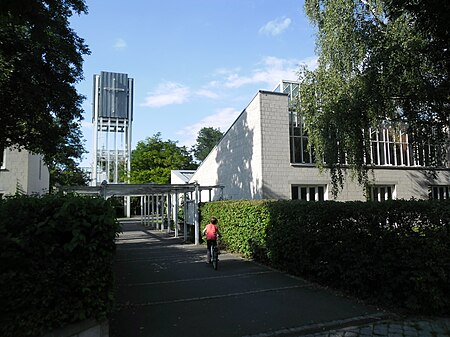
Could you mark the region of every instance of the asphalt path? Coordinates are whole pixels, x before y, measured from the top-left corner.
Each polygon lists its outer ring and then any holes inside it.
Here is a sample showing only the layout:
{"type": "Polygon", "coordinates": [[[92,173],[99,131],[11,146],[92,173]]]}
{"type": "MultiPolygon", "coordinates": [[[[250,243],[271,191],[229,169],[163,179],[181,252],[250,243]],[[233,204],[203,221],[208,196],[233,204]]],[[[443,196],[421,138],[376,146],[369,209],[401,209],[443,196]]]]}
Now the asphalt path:
{"type": "Polygon", "coordinates": [[[185,336],[189,337],[214,336],[218,337],[249,336],[259,337],[282,336],[298,336],[316,332],[379,320],[386,317],[385,313],[377,309],[343,297],[316,285],[229,253],[223,252],[220,256],[219,267],[216,272],[206,261],[206,247],[183,243],[182,240],[158,231],[153,231],[137,223],[123,222],[123,232],[117,240],[117,251],[115,263],[115,272],[117,284],[117,307],[110,320],[110,337],[130,337],[141,336],[156,337],[185,336]]]}

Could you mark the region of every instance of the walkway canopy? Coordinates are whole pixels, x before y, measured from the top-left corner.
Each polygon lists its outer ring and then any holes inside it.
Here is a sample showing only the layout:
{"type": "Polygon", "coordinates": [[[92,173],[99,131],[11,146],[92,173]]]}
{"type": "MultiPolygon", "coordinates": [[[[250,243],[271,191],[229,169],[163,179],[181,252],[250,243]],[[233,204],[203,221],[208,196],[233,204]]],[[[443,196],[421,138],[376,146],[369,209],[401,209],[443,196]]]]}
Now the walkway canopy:
{"type": "MultiPolygon", "coordinates": [[[[211,193],[213,189],[220,189],[221,195],[224,187],[220,185],[208,186],[201,186],[195,183],[191,184],[108,184],[105,180],[100,186],[89,186],[59,187],[64,192],[85,195],[100,196],[106,199],[119,196],[128,197],[141,197],[141,222],[146,225],[154,224],[156,223],[162,230],[166,229],[170,233],[170,220],[174,220],[175,236],[178,236],[178,214],[180,197],[184,195],[184,239],[187,240],[187,227],[188,223],[195,226],[195,244],[199,244],[199,236],[200,232],[199,223],[199,212],[198,205],[200,201],[201,191],[209,190],[209,201],[211,201],[211,193]],[[164,224],[163,218],[167,215],[167,228],[164,228],[164,224]]],[[[128,217],[130,214],[129,208],[130,202],[127,197],[128,217]]]]}

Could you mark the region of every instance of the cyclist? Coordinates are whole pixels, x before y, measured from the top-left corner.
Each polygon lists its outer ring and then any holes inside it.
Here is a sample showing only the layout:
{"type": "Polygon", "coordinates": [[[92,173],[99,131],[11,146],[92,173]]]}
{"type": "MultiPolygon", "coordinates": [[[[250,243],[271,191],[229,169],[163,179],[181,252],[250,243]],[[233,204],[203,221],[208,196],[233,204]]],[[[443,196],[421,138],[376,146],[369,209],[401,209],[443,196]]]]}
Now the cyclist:
{"type": "Polygon", "coordinates": [[[221,235],[218,229],[217,225],[218,221],[216,217],[211,217],[210,222],[210,223],[206,225],[203,231],[203,235],[206,235],[207,245],[207,263],[211,263],[211,246],[216,246],[217,244],[217,237],[221,237],[221,235]]]}

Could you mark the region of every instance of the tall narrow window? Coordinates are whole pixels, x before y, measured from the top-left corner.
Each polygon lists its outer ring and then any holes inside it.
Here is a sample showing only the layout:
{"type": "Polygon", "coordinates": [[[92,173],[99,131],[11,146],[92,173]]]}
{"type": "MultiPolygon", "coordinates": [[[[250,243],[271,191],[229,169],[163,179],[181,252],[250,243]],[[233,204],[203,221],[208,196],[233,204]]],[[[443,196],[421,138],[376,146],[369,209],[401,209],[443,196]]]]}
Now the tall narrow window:
{"type": "Polygon", "coordinates": [[[6,168],[5,165],[5,159],[6,153],[5,149],[1,149],[0,147],[0,169],[4,169],[6,168]]]}
{"type": "Polygon", "coordinates": [[[290,126],[289,130],[290,140],[290,159],[291,163],[309,164],[314,163],[314,158],[311,146],[309,144],[307,131],[306,131],[304,126],[303,119],[300,114],[295,111],[290,111],[290,126]]]}

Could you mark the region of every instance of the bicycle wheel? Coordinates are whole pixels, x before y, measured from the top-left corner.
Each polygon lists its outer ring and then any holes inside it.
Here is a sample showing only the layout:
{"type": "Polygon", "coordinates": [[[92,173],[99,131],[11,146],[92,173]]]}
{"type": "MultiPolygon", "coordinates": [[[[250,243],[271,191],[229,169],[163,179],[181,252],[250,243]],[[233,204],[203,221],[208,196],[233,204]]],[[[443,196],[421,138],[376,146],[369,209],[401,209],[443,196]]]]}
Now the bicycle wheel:
{"type": "Polygon", "coordinates": [[[214,270],[217,270],[218,268],[218,254],[217,247],[212,247],[212,261],[214,270]]]}

